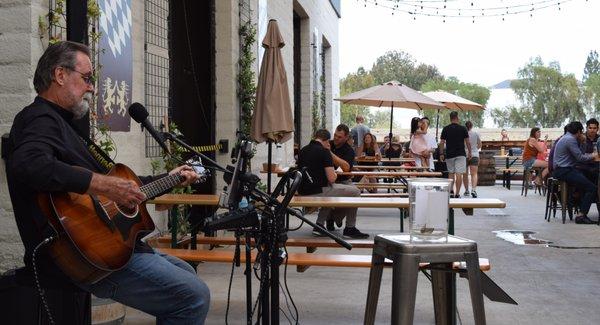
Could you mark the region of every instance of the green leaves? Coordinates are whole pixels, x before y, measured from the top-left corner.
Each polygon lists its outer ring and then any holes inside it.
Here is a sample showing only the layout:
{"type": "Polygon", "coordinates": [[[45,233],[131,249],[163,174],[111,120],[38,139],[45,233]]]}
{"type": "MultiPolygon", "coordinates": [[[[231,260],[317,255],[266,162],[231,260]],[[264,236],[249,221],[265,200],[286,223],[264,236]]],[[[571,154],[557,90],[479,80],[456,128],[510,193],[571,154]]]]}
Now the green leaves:
{"type": "Polygon", "coordinates": [[[577,80],[573,74],[563,74],[557,62],[550,62],[546,67],[540,57],[536,57],[519,70],[518,75],[519,79],[512,82],[511,87],[519,99],[523,104],[523,108],[518,109],[516,114],[508,114],[518,119],[509,121],[509,123],[526,124],[521,127],[541,126],[546,127],[559,127],[569,120],[585,120],[585,115],[582,104],[580,103],[581,93],[577,80]],[[524,115],[517,118],[517,113],[524,115]]]}

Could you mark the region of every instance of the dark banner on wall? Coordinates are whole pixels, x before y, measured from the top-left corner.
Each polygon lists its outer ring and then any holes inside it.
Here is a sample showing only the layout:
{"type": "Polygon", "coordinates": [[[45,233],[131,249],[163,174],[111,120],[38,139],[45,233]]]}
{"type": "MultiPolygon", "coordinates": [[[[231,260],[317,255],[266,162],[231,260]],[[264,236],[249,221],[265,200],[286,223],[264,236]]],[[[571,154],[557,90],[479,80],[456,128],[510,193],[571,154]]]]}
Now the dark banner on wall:
{"type": "Polygon", "coordinates": [[[131,0],[98,0],[101,13],[99,22],[101,35],[99,43],[100,53],[99,57],[100,69],[98,87],[98,105],[97,109],[99,126],[106,126],[113,131],[130,131],[130,119],[127,110],[131,102],[132,70],[132,44],[131,29],[132,25],[131,10],[131,0]]]}

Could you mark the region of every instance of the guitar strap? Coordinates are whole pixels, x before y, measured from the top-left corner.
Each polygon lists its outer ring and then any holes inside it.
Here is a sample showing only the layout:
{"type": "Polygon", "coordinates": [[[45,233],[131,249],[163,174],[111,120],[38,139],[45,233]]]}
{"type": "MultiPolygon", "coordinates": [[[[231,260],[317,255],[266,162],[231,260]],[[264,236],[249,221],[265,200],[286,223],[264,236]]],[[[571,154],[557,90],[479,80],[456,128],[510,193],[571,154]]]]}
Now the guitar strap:
{"type": "Polygon", "coordinates": [[[70,122],[69,121],[70,126],[74,129],[77,134],[82,142],[90,153],[93,158],[104,168],[104,173],[108,173],[112,168],[115,164],[115,163],[106,152],[102,149],[89,138],[89,136],[85,135],[80,129],[70,122]]]}

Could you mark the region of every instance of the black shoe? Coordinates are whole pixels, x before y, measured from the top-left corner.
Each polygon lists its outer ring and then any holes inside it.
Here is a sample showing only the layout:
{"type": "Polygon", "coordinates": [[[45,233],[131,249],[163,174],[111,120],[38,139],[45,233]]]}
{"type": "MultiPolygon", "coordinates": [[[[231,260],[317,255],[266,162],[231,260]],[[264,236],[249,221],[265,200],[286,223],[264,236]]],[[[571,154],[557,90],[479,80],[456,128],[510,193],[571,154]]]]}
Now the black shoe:
{"type": "Polygon", "coordinates": [[[586,216],[577,216],[575,219],[575,223],[578,224],[593,224],[596,222],[594,222],[586,216]]]}
{"type": "Polygon", "coordinates": [[[346,238],[360,239],[364,239],[369,237],[369,234],[363,233],[359,231],[356,227],[345,227],[343,231],[343,237],[346,238]]]}
{"type": "Polygon", "coordinates": [[[335,219],[335,223],[338,228],[341,228],[343,224],[343,217],[339,217],[335,219]]]}
{"type": "MultiPolygon", "coordinates": [[[[320,232],[317,228],[313,228],[312,235],[317,237],[321,237],[326,236],[320,232]]],[[[320,225],[322,227],[324,226],[320,224],[317,225],[320,225]]]]}
{"type": "Polygon", "coordinates": [[[471,194],[472,198],[477,198],[477,194],[476,191],[472,191],[471,194]]]}
{"type": "Polygon", "coordinates": [[[334,225],[334,221],[330,219],[326,221],[326,229],[329,231],[334,231],[335,229],[334,225]]]}

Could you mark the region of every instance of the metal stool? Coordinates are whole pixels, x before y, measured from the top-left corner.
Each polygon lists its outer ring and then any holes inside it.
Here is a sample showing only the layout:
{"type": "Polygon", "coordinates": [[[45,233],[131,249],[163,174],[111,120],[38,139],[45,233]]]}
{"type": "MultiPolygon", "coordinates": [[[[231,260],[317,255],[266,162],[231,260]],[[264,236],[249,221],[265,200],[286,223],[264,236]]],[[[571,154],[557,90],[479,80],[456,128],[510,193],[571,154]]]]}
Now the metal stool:
{"type": "Polygon", "coordinates": [[[374,241],[375,245],[373,251],[364,324],[374,324],[382,274],[385,258],[391,259],[393,263],[392,300],[392,324],[412,324],[413,320],[419,267],[419,263],[424,262],[430,263],[436,324],[451,324],[455,316],[455,285],[454,281],[455,276],[452,272],[452,262],[466,261],[468,279],[475,324],[486,324],[482,289],[481,285],[477,245],[474,241],[450,235],[447,243],[424,243],[410,242],[410,235],[377,235],[374,241]]]}

